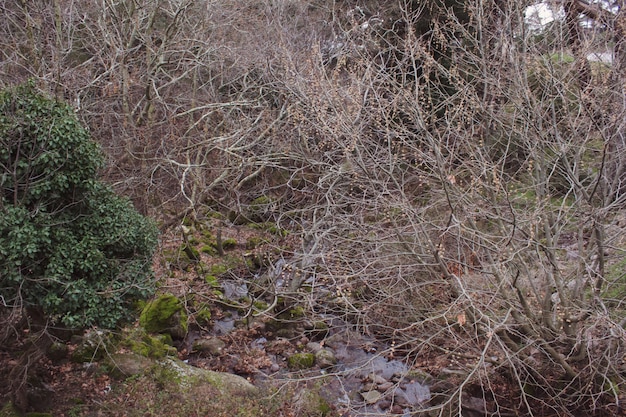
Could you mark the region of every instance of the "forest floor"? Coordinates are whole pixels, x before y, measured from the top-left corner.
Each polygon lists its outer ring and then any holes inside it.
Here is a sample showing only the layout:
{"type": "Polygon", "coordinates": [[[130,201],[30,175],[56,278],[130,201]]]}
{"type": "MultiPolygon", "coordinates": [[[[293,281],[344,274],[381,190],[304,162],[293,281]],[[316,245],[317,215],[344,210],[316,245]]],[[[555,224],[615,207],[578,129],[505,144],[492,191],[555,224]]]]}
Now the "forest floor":
{"type": "MultiPolygon", "coordinates": [[[[276,326],[277,312],[255,316],[254,312],[268,308],[269,299],[256,298],[254,303],[245,301],[253,292],[253,281],[270,265],[293,254],[300,243],[297,238],[271,224],[226,226],[218,219],[207,219],[203,226],[188,226],[163,233],[160,248],[155,257],[154,268],[159,284],[159,293],[170,293],[185,299],[190,328],[186,339],[175,341],[178,359],[196,367],[239,375],[262,389],[259,396],[230,398],[210,389],[192,398],[171,390],[152,374],[138,375],[128,378],[115,378],[98,362],[74,362],[70,353],[78,347],[74,341],[67,341],[68,355],[56,360],[43,356],[29,379],[37,382],[29,392],[30,410],[56,417],[103,416],[257,416],[390,416],[416,412],[421,408],[439,404],[464,381],[465,375],[452,371],[462,366],[461,359],[433,351],[410,357],[369,335],[360,334],[343,321],[342,328],[331,328],[326,331],[312,331],[306,310],[291,316],[286,325],[276,326]],[[399,401],[388,388],[370,399],[372,378],[366,372],[341,375],[340,369],[346,370],[350,355],[361,358],[368,363],[378,362],[383,369],[404,366],[402,373],[418,372],[430,376],[423,381],[428,397],[416,399],[414,404],[399,401]],[[304,352],[315,344],[333,346],[336,352],[347,352],[337,366],[337,373],[316,366],[295,371],[288,368],[287,359],[295,353],[304,352]],[[193,345],[199,339],[217,341],[219,348],[211,353],[194,350],[193,345]],[[319,405],[303,404],[303,388],[321,396],[319,405]],[[249,285],[239,298],[232,296],[238,290],[231,285],[236,277],[249,285]],[[210,319],[202,321],[202,307],[210,310],[210,319]],[[187,244],[193,251],[185,250],[187,244]]],[[[467,417],[477,417],[493,411],[496,405],[515,408],[513,393],[520,388],[509,384],[506,379],[493,376],[489,390],[495,398],[485,398],[481,387],[467,387],[455,414],[467,417]]],[[[9,372],[17,363],[20,351],[0,350],[0,381],[9,381],[9,372]]],[[[406,393],[409,389],[422,386],[390,374],[378,386],[392,386],[406,393]]],[[[9,405],[9,384],[3,382],[0,386],[0,417],[14,417],[9,405]]],[[[552,416],[548,411],[537,416],[552,416]]],[[[27,339],[27,331],[20,338],[27,339]]]]}

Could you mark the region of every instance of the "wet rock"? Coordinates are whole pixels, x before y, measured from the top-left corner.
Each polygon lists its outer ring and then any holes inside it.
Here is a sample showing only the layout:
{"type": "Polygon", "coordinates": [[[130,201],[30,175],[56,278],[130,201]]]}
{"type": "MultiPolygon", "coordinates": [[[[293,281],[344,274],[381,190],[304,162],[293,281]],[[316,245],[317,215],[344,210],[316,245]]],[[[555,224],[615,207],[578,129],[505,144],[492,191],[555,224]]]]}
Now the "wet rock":
{"type": "Polygon", "coordinates": [[[192,346],[192,350],[198,352],[202,353],[206,353],[213,356],[219,356],[226,344],[221,340],[215,337],[211,337],[204,339],[198,339],[194,342],[192,346]]]}
{"type": "Polygon", "coordinates": [[[320,343],[316,342],[310,342],[306,344],[307,351],[308,350],[312,352],[312,353],[316,353],[322,349],[322,345],[320,343]]]}
{"type": "Polygon", "coordinates": [[[372,390],[370,391],[361,392],[360,394],[365,402],[368,404],[373,404],[377,402],[381,399],[382,399],[382,394],[376,390],[372,390]]]}
{"type": "Polygon", "coordinates": [[[394,385],[394,383],[393,383],[389,381],[382,383],[377,386],[377,390],[382,391],[380,392],[385,392],[392,388],[394,385]]]}
{"type": "Polygon", "coordinates": [[[376,374],[373,373],[368,375],[367,379],[375,384],[382,384],[387,382],[387,380],[383,377],[377,374],[376,374]]]}
{"type": "Polygon", "coordinates": [[[329,414],[331,410],[331,408],[327,401],[315,390],[303,389],[296,394],[294,399],[293,406],[296,415],[311,416],[325,416],[329,414]]]}
{"type": "Polygon", "coordinates": [[[402,408],[406,408],[411,404],[403,394],[402,396],[402,392],[400,392],[396,391],[396,395],[394,397],[394,401],[396,405],[402,408]]]}
{"type": "Polygon", "coordinates": [[[315,362],[320,368],[324,369],[329,368],[333,366],[338,362],[332,350],[327,348],[322,348],[315,353],[315,362]]]}
{"type": "Polygon", "coordinates": [[[276,363],[272,363],[269,370],[274,373],[279,371],[281,366],[276,363]]]}
{"type": "Polygon", "coordinates": [[[421,404],[426,402],[430,400],[431,396],[428,386],[420,384],[419,382],[413,381],[413,382],[402,384],[400,388],[396,392],[396,396],[405,400],[407,404],[412,406],[421,404]]]}
{"type": "Polygon", "coordinates": [[[378,402],[378,406],[381,410],[385,410],[389,409],[392,405],[392,401],[388,399],[383,399],[378,402]]]}
{"type": "Polygon", "coordinates": [[[220,320],[216,321],[213,330],[215,334],[220,335],[226,335],[235,329],[235,325],[238,315],[234,317],[230,317],[220,320]]]}
{"type": "Polygon", "coordinates": [[[377,389],[377,385],[373,383],[370,382],[363,384],[361,391],[372,391],[377,389]]]}
{"type": "Polygon", "coordinates": [[[264,337],[260,337],[262,338],[255,339],[252,343],[251,341],[250,347],[253,349],[264,350],[267,343],[268,342],[266,338],[264,337]]]}
{"type": "Polygon", "coordinates": [[[481,415],[485,415],[486,411],[486,404],[484,398],[464,396],[462,399],[462,403],[461,405],[464,411],[464,415],[468,414],[467,415],[472,417],[481,415]]]}

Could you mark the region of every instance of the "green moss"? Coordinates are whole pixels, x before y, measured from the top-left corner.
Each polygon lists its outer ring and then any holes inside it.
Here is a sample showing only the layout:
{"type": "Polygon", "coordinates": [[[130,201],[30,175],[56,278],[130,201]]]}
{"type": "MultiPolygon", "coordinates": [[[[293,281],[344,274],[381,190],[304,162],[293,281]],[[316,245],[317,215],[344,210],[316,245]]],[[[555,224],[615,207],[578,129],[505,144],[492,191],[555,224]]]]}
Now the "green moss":
{"type": "Polygon", "coordinates": [[[228,218],[230,222],[236,225],[242,225],[247,223],[245,222],[251,221],[248,219],[242,214],[235,211],[230,211],[228,214],[228,218]]]}
{"type": "Polygon", "coordinates": [[[198,261],[200,258],[199,251],[190,243],[188,244],[184,244],[181,248],[181,252],[185,254],[188,258],[189,259],[193,261],[198,261]]]}
{"type": "Polygon", "coordinates": [[[196,266],[195,270],[199,275],[208,273],[210,269],[207,264],[203,263],[204,262],[199,262],[196,266]]]}
{"type": "Polygon", "coordinates": [[[226,265],[222,264],[217,264],[210,267],[210,275],[217,276],[221,275],[227,272],[229,269],[226,265]]]}
{"type": "Polygon", "coordinates": [[[300,306],[295,306],[288,311],[289,317],[291,319],[304,317],[305,313],[305,311],[304,307],[300,306]]]}
{"type": "Polygon", "coordinates": [[[316,416],[323,417],[328,415],[331,413],[332,409],[328,403],[319,393],[319,387],[302,390],[297,393],[294,393],[295,402],[300,410],[301,415],[308,416],[316,416]]]}
{"type": "Polygon", "coordinates": [[[287,361],[289,369],[294,370],[300,370],[312,368],[315,362],[315,355],[311,353],[295,353],[289,357],[287,361]]]}
{"type": "Polygon", "coordinates": [[[173,342],[171,336],[167,334],[151,335],[147,334],[140,329],[135,329],[126,335],[121,344],[129,349],[133,352],[144,357],[158,359],[168,356],[176,356],[177,350],[172,346],[173,342]]]}
{"type": "Polygon", "coordinates": [[[218,279],[215,275],[211,274],[207,274],[204,279],[207,284],[213,288],[220,288],[221,286],[219,283],[218,279]]]}
{"type": "Polygon", "coordinates": [[[607,268],[606,278],[607,284],[604,288],[603,295],[603,299],[610,303],[614,303],[617,300],[623,300],[626,296],[626,272],[626,258],[625,258],[607,268]]]}
{"type": "MultiPolygon", "coordinates": [[[[166,264],[165,266],[169,268],[170,266],[181,270],[188,270],[189,268],[195,261],[190,258],[182,246],[177,250],[163,250],[163,258],[166,264]]],[[[197,252],[194,247],[191,251],[195,250],[196,254],[197,252]]]]}
{"type": "Polygon", "coordinates": [[[265,206],[271,204],[271,199],[267,196],[260,196],[255,199],[251,202],[250,206],[253,207],[265,206]]]}
{"type": "Polygon", "coordinates": [[[253,306],[256,311],[265,311],[267,310],[269,306],[268,303],[265,302],[260,300],[256,300],[253,302],[253,306]]]}
{"type": "Polygon", "coordinates": [[[265,243],[265,240],[259,237],[255,236],[248,238],[246,242],[246,249],[250,250],[254,249],[264,243],[265,243]]]}
{"type": "Polygon", "coordinates": [[[227,238],[222,241],[222,248],[226,250],[231,249],[237,246],[238,242],[233,238],[227,238]]]}
{"type": "Polygon", "coordinates": [[[224,219],[225,217],[223,214],[217,211],[211,211],[206,214],[207,218],[212,218],[220,220],[224,219]]]}
{"type": "Polygon", "coordinates": [[[0,409],[0,417],[20,417],[20,413],[16,410],[10,402],[9,402],[4,405],[2,409],[0,409]]]}
{"type": "Polygon", "coordinates": [[[151,369],[150,374],[158,386],[162,389],[171,389],[171,387],[181,385],[183,377],[177,370],[171,367],[158,364],[151,369]]]}
{"type": "Polygon", "coordinates": [[[560,52],[562,53],[554,53],[549,56],[551,61],[554,63],[563,63],[570,64],[574,62],[575,62],[575,58],[571,55],[567,54],[560,52]]]}
{"type": "Polygon", "coordinates": [[[209,255],[213,256],[217,254],[217,252],[214,246],[212,245],[204,245],[200,248],[200,252],[203,253],[205,253],[209,255]]]}
{"type": "Polygon", "coordinates": [[[207,308],[206,308],[199,310],[196,314],[196,321],[200,324],[209,324],[209,323],[211,319],[211,311],[207,308]]]}
{"type": "Polygon", "coordinates": [[[171,294],[165,294],[148,303],[141,313],[139,323],[146,331],[154,333],[161,333],[173,327],[180,326],[182,331],[186,334],[187,328],[187,317],[183,309],[183,304],[178,298],[171,294]]]}
{"type": "Polygon", "coordinates": [[[603,386],[604,391],[609,392],[612,396],[616,398],[619,397],[620,391],[620,382],[622,381],[615,381],[613,377],[612,379],[605,379],[605,383],[604,381],[603,386]]]}
{"type": "Polygon", "coordinates": [[[273,222],[257,222],[255,223],[248,223],[248,227],[268,232],[272,234],[280,237],[284,237],[288,235],[287,231],[279,227],[273,222]]]}
{"type": "Polygon", "coordinates": [[[322,340],[326,338],[330,332],[329,327],[325,322],[321,321],[316,321],[311,326],[306,329],[306,334],[313,340],[322,340]]]}
{"type": "Polygon", "coordinates": [[[244,212],[243,214],[249,221],[256,222],[267,220],[270,209],[273,203],[272,199],[267,196],[260,196],[253,200],[252,201],[244,212]]]}

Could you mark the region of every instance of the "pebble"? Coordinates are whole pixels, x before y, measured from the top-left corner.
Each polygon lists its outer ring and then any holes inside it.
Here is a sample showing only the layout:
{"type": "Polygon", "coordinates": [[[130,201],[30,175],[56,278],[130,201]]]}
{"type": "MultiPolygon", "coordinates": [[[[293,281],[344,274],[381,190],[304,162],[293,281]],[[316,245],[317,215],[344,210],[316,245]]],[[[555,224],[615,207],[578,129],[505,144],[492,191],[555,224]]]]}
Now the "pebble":
{"type": "Polygon", "coordinates": [[[362,392],[360,393],[364,400],[367,404],[373,404],[380,400],[382,398],[382,394],[380,392],[376,391],[368,391],[366,392],[362,392]]]}
{"type": "Polygon", "coordinates": [[[393,387],[394,385],[394,383],[388,381],[384,383],[378,385],[377,390],[383,392],[387,391],[393,387]]]}

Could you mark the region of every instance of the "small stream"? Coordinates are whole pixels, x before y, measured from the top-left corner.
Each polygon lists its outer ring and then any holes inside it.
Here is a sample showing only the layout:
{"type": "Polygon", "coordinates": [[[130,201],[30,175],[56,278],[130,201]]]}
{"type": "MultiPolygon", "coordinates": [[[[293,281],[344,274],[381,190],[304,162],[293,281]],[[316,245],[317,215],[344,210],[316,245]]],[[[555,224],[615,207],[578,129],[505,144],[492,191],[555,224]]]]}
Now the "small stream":
{"type": "MultiPolygon", "coordinates": [[[[322,369],[316,367],[305,371],[305,378],[325,376],[319,392],[327,401],[338,409],[350,410],[350,416],[354,417],[400,415],[408,415],[425,407],[431,398],[427,374],[414,371],[403,361],[385,356],[390,351],[389,347],[369,336],[364,335],[354,330],[352,325],[336,317],[324,317],[324,322],[329,323],[328,334],[321,340],[308,343],[306,350],[313,353],[323,349],[330,352],[336,360],[336,365],[322,369]]],[[[282,355],[267,354],[273,360],[269,374],[259,375],[259,379],[295,379],[302,378],[304,374],[290,372],[282,355]]],[[[230,316],[215,321],[211,332],[213,336],[225,336],[235,329],[240,317],[236,311],[230,311],[230,316]]],[[[247,294],[247,287],[227,282],[224,286],[226,294],[236,299],[247,294]]],[[[271,342],[263,335],[249,343],[249,348],[265,352],[265,348],[271,342]]]]}
{"type": "Polygon", "coordinates": [[[348,325],[344,324],[339,332],[330,335],[325,344],[334,351],[338,363],[332,370],[333,379],[324,387],[327,398],[331,402],[351,409],[351,416],[387,416],[392,408],[394,414],[407,415],[425,406],[432,397],[424,374],[412,372],[405,362],[397,359],[389,359],[379,352],[388,351],[386,347],[370,337],[359,334],[349,329],[348,325]]]}

